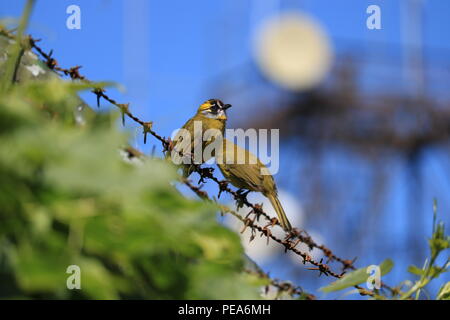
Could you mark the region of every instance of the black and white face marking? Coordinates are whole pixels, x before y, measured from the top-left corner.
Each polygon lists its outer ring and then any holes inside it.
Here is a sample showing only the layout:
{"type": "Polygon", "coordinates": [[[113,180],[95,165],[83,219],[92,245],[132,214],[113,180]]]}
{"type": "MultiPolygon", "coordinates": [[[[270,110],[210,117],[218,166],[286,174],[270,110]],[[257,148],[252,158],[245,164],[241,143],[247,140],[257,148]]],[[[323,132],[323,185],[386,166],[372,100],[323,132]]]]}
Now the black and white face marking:
{"type": "Polygon", "coordinates": [[[209,101],[211,105],[209,109],[204,110],[203,113],[206,117],[213,119],[221,118],[221,119],[225,118],[226,120],[226,114],[225,110],[232,106],[230,105],[224,105],[222,101],[218,100],[213,100],[213,99],[209,101]]]}
{"type": "Polygon", "coordinates": [[[218,113],[221,108],[222,110],[223,104],[218,100],[217,100],[212,103],[211,108],[210,108],[212,113],[218,113]]]}

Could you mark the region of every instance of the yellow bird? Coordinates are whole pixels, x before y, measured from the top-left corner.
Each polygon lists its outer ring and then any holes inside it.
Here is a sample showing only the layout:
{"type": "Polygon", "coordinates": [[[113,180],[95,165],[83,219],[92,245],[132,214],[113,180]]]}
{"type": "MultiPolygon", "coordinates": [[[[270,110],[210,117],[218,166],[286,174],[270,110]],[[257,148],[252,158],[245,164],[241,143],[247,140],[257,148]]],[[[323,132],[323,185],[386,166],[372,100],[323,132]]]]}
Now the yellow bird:
{"type": "Polygon", "coordinates": [[[216,155],[216,162],[224,177],[234,186],[241,190],[245,189],[249,191],[261,192],[265,197],[269,199],[277,214],[279,222],[285,231],[290,231],[292,227],[278,198],[277,188],[273,178],[266,166],[252,153],[238,146],[228,139],[224,139],[223,147],[221,154],[216,155]]]}
{"type": "Polygon", "coordinates": [[[179,163],[182,158],[185,158],[186,162],[192,162],[181,164],[183,170],[183,174],[186,178],[193,172],[192,157],[201,151],[200,156],[195,158],[196,164],[201,164],[209,160],[215,154],[212,152],[211,156],[202,154],[207,146],[215,140],[215,136],[208,140],[204,141],[203,135],[207,132],[208,129],[216,129],[218,133],[220,133],[223,138],[227,119],[226,110],[232,106],[229,104],[224,104],[220,99],[209,99],[200,105],[195,115],[187,121],[174,137],[174,143],[171,155],[174,162],[179,163]],[[197,150],[193,149],[197,146],[197,150]]]}

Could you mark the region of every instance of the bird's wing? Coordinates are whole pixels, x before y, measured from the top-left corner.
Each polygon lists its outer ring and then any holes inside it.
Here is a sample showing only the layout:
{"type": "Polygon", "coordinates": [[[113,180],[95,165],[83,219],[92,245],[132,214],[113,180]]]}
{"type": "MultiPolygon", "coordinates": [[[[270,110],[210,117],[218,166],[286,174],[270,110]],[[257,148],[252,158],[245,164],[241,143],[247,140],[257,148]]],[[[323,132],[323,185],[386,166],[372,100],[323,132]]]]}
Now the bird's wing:
{"type": "Polygon", "coordinates": [[[254,191],[262,191],[264,177],[261,173],[260,169],[264,166],[255,155],[248,151],[225,139],[226,145],[226,151],[225,152],[226,156],[224,161],[228,162],[224,166],[228,172],[229,179],[234,181],[239,187],[254,191]]]}
{"type": "Polygon", "coordinates": [[[263,179],[257,166],[258,165],[238,164],[230,164],[228,169],[232,174],[235,178],[239,179],[243,188],[254,191],[262,191],[263,183],[263,179]]]}

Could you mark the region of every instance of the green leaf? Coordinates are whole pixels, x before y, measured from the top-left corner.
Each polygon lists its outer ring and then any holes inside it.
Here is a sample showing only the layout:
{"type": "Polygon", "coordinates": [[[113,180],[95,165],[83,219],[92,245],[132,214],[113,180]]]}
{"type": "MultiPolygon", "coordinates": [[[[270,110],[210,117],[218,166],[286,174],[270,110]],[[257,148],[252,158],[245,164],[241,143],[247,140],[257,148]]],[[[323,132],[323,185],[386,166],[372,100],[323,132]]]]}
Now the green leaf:
{"type": "Polygon", "coordinates": [[[421,276],[425,274],[427,272],[427,276],[431,278],[435,278],[439,276],[442,273],[450,271],[444,267],[433,266],[426,270],[424,270],[412,265],[408,268],[408,272],[409,272],[416,275],[421,276]]]}
{"type": "Polygon", "coordinates": [[[450,248],[450,238],[444,239],[435,238],[430,240],[430,245],[432,252],[438,253],[446,249],[450,248]]]}
{"type": "Polygon", "coordinates": [[[408,272],[409,272],[415,275],[422,276],[424,272],[424,270],[416,266],[412,265],[408,267],[408,272]]]}
{"type": "Polygon", "coordinates": [[[437,300],[450,300],[450,281],[449,281],[441,287],[437,296],[437,300]]]}
{"type": "Polygon", "coordinates": [[[440,252],[449,248],[450,248],[450,236],[445,235],[445,226],[443,222],[440,222],[435,224],[433,233],[431,239],[429,239],[429,244],[432,255],[432,257],[436,257],[440,252]]]}
{"type": "MultiPolygon", "coordinates": [[[[369,276],[370,276],[367,272],[367,267],[363,268],[360,268],[345,275],[340,279],[334,282],[327,286],[320,288],[320,290],[327,293],[340,290],[354,286],[366,282],[369,276]]],[[[382,276],[390,272],[393,266],[392,260],[386,259],[379,265],[380,269],[381,276],[382,276]]]]}

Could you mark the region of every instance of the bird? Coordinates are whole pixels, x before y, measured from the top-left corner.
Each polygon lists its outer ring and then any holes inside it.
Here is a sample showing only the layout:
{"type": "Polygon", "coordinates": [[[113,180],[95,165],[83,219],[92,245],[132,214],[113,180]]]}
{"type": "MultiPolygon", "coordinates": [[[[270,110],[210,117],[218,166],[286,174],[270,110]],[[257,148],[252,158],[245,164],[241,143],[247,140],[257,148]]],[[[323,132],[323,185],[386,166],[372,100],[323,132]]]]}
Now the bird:
{"type": "Polygon", "coordinates": [[[214,150],[210,155],[203,152],[207,146],[215,140],[218,136],[213,136],[208,140],[204,141],[203,135],[209,129],[215,129],[222,139],[225,130],[227,118],[226,110],[230,108],[232,104],[224,104],[220,99],[208,99],[199,106],[195,115],[187,121],[177,133],[174,138],[173,148],[171,154],[172,159],[175,163],[180,164],[183,170],[183,176],[188,177],[194,170],[195,165],[192,164],[192,158],[194,155],[196,164],[201,164],[207,161],[214,156],[214,150]],[[201,157],[195,157],[196,153],[196,145],[198,149],[201,145],[201,157]],[[201,130],[201,135],[196,134],[196,130],[201,130]],[[183,157],[186,161],[181,164],[183,157]]]}
{"type": "Polygon", "coordinates": [[[249,151],[240,147],[228,139],[223,138],[222,151],[216,155],[216,163],[226,180],[239,189],[238,192],[242,194],[242,191],[247,190],[246,195],[252,191],[260,192],[270,201],[277,214],[280,225],[286,231],[291,231],[292,227],[278,198],[278,191],[273,177],[266,166],[253,154],[249,151]]]}

